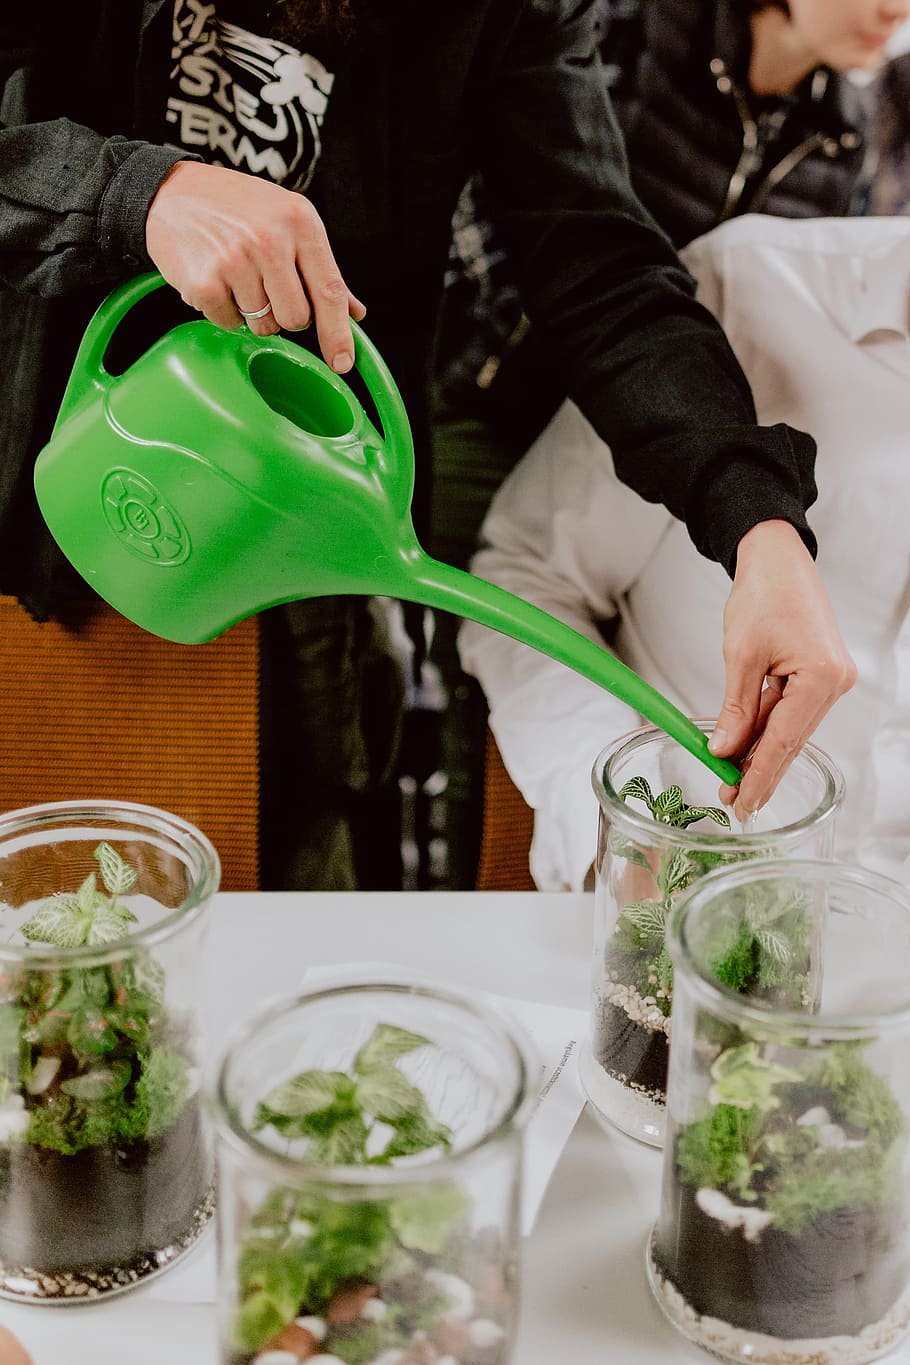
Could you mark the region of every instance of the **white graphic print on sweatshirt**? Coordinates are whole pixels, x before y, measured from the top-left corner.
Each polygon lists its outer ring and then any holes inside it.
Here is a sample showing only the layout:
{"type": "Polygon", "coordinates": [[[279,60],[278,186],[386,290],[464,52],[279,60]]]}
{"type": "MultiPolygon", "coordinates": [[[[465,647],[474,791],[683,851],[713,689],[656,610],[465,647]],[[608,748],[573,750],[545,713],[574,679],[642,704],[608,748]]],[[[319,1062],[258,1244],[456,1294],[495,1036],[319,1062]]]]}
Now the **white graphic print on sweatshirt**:
{"type": "Polygon", "coordinates": [[[334,78],[317,59],[270,38],[259,36],[222,17],[231,7],[198,0],[174,0],[172,61],[166,119],[174,129],[174,144],[198,153],[211,163],[255,174],[298,191],[305,190],[312,178],[321,147],[320,132],[334,78]]]}

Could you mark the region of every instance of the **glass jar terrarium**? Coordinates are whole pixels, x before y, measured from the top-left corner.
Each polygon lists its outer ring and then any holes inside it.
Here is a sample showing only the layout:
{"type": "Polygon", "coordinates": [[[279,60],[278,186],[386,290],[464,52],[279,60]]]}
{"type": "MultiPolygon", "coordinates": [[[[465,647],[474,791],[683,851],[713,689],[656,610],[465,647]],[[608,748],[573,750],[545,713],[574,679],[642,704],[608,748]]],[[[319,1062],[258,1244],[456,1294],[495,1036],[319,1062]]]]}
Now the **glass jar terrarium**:
{"type": "Polygon", "coordinates": [[[215,1100],[219,1214],[219,1326],[224,1365],[289,1361],[314,1355],[354,1365],[416,1365],[445,1361],[468,1365],[506,1365],[511,1359],[518,1303],[522,1130],[533,1100],[533,1066],[522,1038],[493,1013],[466,998],[433,989],[390,984],[361,984],[322,990],[274,1006],[249,1023],[222,1063],[215,1100]]]}
{"type": "Polygon", "coordinates": [[[686,1336],[724,1358],[758,1363],[863,1365],[889,1350],[910,1325],[910,1067],[910,891],[892,880],[833,862],[765,860],[753,865],[715,871],[685,894],[672,916],[667,942],[675,970],[667,1130],[661,1210],[651,1238],[648,1267],[652,1289],[668,1317],[686,1336]],[[752,993],[730,975],[733,963],[744,963],[751,980],[774,980],[776,991],[752,993]]]}
{"type": "Polygon", "coordinates": [[[169,1266],[193,1244],[213,1212],[212,1161],[199,1094],[198,981],[207,905],[218,884],[219,862],[211,843],[191,825],[162,811],[128,803],[69,802],[35,806],[0,816],[0,1294],[23,1301],[69,1304],[120,1292],[169,1266]]]}
{"type": "MultiPolygon", "coordinates": [[[[653,725],[625,736],[598,756],[591,776],[600,807],[595,871],[595,918],[590,1041],[580,1055],[580,1075],[594,1115],[652,1146],[663,1143],[673,974],[665,943],[665,923],[675,899],[684,889],[714,867],[763,856],[833,857],[835,814],[844,794],[841,774],[830,758],[812,744],[806,745],[769,801],[746,830],[730,827],[737,823],[731,811],[718,806],[718,780],[702,763],[653,725]]],[[[696,721],[707,735],[715,728],[712,721],[696,721]]]]}

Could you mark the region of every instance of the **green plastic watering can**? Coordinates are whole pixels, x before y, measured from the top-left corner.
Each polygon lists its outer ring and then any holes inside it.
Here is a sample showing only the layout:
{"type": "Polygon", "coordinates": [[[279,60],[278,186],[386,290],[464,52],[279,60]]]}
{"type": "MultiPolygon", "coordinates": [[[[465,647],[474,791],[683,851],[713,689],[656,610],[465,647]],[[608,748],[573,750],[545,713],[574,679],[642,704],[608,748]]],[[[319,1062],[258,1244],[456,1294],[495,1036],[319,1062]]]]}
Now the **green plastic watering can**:
{"type": "Polygon", "coordinates": [[[550,655],[618,696],[684,746],[729,784],[741,779],[735,765],[708,753],[706,737],[684,714],[617,659],[550,615],[497,587],[427,556],[417,541],[410,514],[415,462],[409,422],[399,393],[382,359],[365,334],[353,323],[357,369],[374,402],[384,434],[378,432],[347,383],[307,350],[278,336],[259,338],[245,328],[230,333],[198,319],[168,331],[120,376],[105,370],[105,356],[115,330],[130,308],[165,281],[154,272],[130,281],[106,298],[86,329],[52,436],[36,462],[35,487],[42,512],[62,551],[97,593],[138,626],[174,642],[197,643],[211,639],[239,620],[282,601],[339,594],[382,595],[440,608],[491,627],[550,655]]]}

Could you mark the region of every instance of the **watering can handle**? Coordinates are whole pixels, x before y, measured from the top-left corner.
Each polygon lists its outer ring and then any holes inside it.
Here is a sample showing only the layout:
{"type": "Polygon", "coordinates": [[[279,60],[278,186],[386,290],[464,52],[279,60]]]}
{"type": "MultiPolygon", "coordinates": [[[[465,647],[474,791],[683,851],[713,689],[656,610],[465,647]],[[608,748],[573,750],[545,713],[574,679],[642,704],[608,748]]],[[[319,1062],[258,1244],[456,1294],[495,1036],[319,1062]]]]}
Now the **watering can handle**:
{"type": "Polygon", "coordinates": [[[110,293],[99,306],[89,323],[76,354],[70,379],[65,392],[55,426],[55,430],[88,396],[104,392],[111,382],[111,377],[104,367],[104,358],[116,328],[130,309],[144,297],[167,282],[158,272],[152,271],[132,278],[110,293]]]}
{"type": "Polygon", "coordinates": [[[414,454],[413,439],[409,420],[403,401],[392,376],[381,355],[373,343],[355,322],[351,320],[351,329],[355,344],[355,365],[374,402],[382,425],[385,447],[395,451],[398,457],[407,463],[413,463],[414,454]]]}

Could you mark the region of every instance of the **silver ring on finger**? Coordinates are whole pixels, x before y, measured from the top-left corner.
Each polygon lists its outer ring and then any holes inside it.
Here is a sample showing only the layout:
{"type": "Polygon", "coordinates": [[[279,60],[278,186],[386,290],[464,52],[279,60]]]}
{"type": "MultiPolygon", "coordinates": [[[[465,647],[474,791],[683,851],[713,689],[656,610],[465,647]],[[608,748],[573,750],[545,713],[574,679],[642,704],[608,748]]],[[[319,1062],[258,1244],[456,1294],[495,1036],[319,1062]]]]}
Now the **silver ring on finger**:
{"type": "Polygon", "coordinates": [[[245,320],[252,320],[261,318],[272,312],[272,306],[270,302],[266,302],[264,306],[256,310],[247,312],[238,307],[238,311],[245,320]]]}

